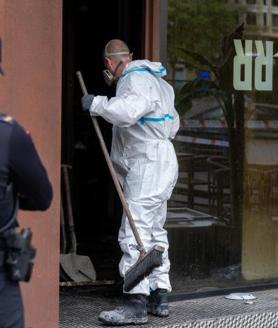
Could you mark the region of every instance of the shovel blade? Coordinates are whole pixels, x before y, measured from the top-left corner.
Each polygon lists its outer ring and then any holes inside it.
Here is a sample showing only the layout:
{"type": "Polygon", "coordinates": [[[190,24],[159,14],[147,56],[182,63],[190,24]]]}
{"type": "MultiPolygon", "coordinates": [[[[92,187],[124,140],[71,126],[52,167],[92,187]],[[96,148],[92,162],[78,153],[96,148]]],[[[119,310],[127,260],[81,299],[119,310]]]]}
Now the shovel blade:
{"type": "Polygon", "coordinates": [[[61,254],[60,257],[60,263],[64,271],[69,277],[71,279],[76,282],[80,282],[95,281],[96,279],[96,273],[93,265],[89,257],[88,256],[78,255],[74,253],[70,253],[68,254],[61,254]]]}

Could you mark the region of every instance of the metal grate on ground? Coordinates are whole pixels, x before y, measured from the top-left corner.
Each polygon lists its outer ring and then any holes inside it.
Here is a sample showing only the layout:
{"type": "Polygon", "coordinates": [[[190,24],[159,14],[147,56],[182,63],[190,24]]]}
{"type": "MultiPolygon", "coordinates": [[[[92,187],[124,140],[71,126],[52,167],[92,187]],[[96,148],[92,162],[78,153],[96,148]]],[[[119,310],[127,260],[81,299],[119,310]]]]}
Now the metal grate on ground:
{"type": "MultiPolygon", "coordinates": [[[[171,316],[163,319],[157,317],[149,316],[149,323],[143,326],[136,326],[147,328],[156,327],[171,328],[177,328],[181,327],[188,328],[236,328],[240,327],[249,328],[278,328],[278,289],[251,293],[258,298],[251,304],[247,304],[243,301],[236,301],[228,300],[221,296],[174,302],[170,303],[171,316]]],[[[69,289],[61,293],[60,302],[60,328],[77,328],[104,327],[97,320],[98,313],[103,310],[108,310],[119,304],[120,300],[114,297],[104,297],[100,295],[95,295],[93,292],[79,291],[69,289]]]]}

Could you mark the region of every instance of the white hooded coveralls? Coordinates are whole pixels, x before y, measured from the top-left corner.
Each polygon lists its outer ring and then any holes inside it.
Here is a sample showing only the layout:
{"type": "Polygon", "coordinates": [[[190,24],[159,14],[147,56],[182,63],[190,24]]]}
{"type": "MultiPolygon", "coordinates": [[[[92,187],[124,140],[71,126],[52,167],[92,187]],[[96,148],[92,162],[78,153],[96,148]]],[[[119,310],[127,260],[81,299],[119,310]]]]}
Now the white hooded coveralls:
{"type": "MultiPolygon", "coordinates": [[[[137,60],[128,64],[122,74],[117,84],[116,96],[108,100],[107,96],[96,96],[90,108],[91,115],[100,115],[109,122],[113,124],[113,136],[111,154],[111,158],[122,185],[127,202],[145,248],[147,252],[152,246],[157,245],[164,247],[163,260],[163,265],[155,269],[149,277],[145,279],[129,292],[149,295],[150,290],[161,288],[171,291],[169,276],[170,263],[168,256],[168,243],[167,232],[163,227],[166,219],[167,209],[167,201],[170,197],[178,176],[178,164],[174,148],[170,140],[174,137],[179,128],[179,117],[174,107],[174,95],[173,88],[161,77],[166,75],[166,70],[160,63],[143,60],[137,60]]],[[[123,255],[119,265],[120,273],[124,278],[125,273],[138,259],[139,253],[136,247],[136,242],[127,219],[124,214],[119,234],[119,242],[123,255]]]]}

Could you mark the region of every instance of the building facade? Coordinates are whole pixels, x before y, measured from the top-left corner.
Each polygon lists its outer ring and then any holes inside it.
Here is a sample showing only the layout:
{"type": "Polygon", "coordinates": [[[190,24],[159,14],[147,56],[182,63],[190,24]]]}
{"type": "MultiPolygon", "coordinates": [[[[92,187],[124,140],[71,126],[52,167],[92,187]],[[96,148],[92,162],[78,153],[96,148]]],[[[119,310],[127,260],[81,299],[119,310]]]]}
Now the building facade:
{"type": "MultiPolygon", "coordinates": [[[[59,327],[59,285],[71,284],[68,277],[59,270],[59,256],[66,240],[60,237],[60,211],[64,210],[67,218],[64,181],[61,177],[61,164],[69,165],[73,210],[79,254],[88,255],[92,261],[99,281],[117,280],[117,265],[120,254],[117,245],[117,233],[121,216],[121,208],[89,119],[80,109],[81,92],[76,79],[76,70],[82,71],[89,93],[114,95],[115,90],[107,88],[102,79],[102,50],[108,39],[121,38],[128,43],[136,59],[143,58],[163,62],[168,71],[167,79],[174,87],[176,94],[176,106],[181,118],[181,127],[174,142],[179,162],[179,179],[169,202],[166,226],[170,240],[171,278],[174,292],[195,292],[205,287],[227,288],[260,284],[264,282],[276,283],[278,274],[277,237],[278,205],[277,89],[276,64],[278,49],[278,2],[273,0],[257,1],[142,0],[138,1],[121,0],[113,1],[109,11],[105,2],[84,0],[72,1],[42,0],[18,1],[0,0],[0,64],[4,74],[0,79],[0,102],[2,111],[14,116],[30,131],[51,179],[54,189],[54,202],[47,213],[20,213],[20,225],[32,227],[35,245],[38,252],[32,283],[22,285],[26,311],[26,327],[46,328],[59,327]]],[[[99,120],[108,147],[111,142],[111,125],[99,120]]]]}

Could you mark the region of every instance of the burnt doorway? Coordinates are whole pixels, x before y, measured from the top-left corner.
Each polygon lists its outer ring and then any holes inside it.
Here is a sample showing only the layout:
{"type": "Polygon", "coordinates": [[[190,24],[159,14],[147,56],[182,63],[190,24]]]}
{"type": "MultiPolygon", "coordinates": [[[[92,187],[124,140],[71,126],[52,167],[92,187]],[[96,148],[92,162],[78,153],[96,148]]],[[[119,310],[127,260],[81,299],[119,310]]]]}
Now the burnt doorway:
{"type": "MultiPolygon", "coordinates": [[[[108,88],[103,81],[102,74],[103,67],[102,56],[103,49],[107,41],[114,38],[120,38],[127,42],[136,59],[141,57],[143,53],[144,0],[136,1],[122,0],[110,1],[68,0],[64,2],[63,13],[63,86],[62,119],[62,163],[71,165],[70,176],[74,217],[76,229],[78,248],[78,253],[90,256],[95,267],[98,280],[112,280],[118,277],[118,263],[121,256],[117,241],[117,236],[122,214],[122,209],[117,196],[89,116],[81,110],[80,99],[82,95],[75,74],[78,69],[82,72],[89,93],[97,95],[107,95],[111,98],[115,93],[115,88],[108,88]]],[[[112,126],[99,117],[99,123],[108,148],[110,150],[112,126]]]]}

